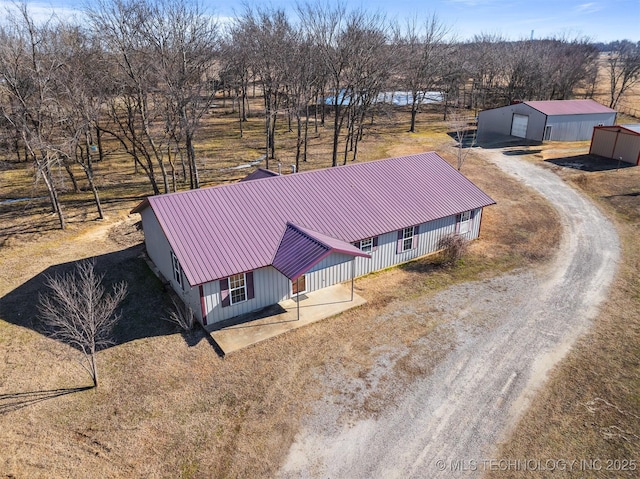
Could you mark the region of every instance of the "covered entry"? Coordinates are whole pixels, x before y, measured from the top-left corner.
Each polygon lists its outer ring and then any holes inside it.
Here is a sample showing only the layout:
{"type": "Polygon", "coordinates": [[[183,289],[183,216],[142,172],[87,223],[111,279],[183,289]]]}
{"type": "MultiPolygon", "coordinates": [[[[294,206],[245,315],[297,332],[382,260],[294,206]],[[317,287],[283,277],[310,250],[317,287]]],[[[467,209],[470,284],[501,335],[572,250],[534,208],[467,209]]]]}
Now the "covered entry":
{"type": "MultiPolygon", "coordinates": [[[[355,274],[354,260],[358,256],[370,258],[369,254],[350,244],[317,232],[306,229],[288,222],[287,226],[273,261],[273,266],[291,281],[291,289],[292,297],[296,297],[299,318],[299,304],[301,299],[300,295],[307,290],[307,284],[305,274],[324,259],[333,253],[340,253],[351,257],[351,296],[353,300],[353,282],[355,274]]],[[[342,281],[350,279],[344,277],[342,281]]]]}
{"type": "Polygon", "coordinates": [[[522,138],[526,138],[527,128],[528,126],[529,116],[514,113],[513,115],[511,129],[511,136],[519,137],[522,138]]]}

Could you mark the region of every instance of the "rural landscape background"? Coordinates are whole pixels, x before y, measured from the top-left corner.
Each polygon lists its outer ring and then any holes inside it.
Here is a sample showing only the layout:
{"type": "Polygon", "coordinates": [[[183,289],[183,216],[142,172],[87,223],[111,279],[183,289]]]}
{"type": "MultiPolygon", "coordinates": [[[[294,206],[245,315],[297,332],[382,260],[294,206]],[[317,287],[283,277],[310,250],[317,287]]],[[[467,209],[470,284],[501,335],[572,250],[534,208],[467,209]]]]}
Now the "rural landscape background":
{"type": "MultiPolygon", "coordinates": [[[[640,47],[631,40],[597,44],[578,36],[514,41],[481,32],[471,40],[455,41],[450,27],[433,15],[398,26],[379,14],[322,3],[302,6],[299,20],[285,12],[266,7],[243,10],[235,22],[217,25],[195,5],[181,2],[109,1],[97,5],[82,25],[51,18],[49,22],[34,21],[27,6],[12,9],[13,18],[0,29],[1,154],[0,177],[0,477],[273,477],[282,464],[305,416],[328,394],[339,394],[351,408],[351,417],[373,417],[392,407],[410,383],[427,376],[454,345],[447,333],[447,315],[434,310],[419,321],[405,311],[451,285],[550,264],[563,231],[553,208],[542,197],[491,164],[474,148],[459,148],[458,138],[471,138],[477,111],[519,100],[591,98],[619,110],[618,123],[637,123],[640,112],[640,47]],[[370,160],[435,150],[498,202],[483,215],[482,234],[462,263],[444,268],[435,256],[356,280],[357,293],[369,300],[366,306],[220,359],[203,331],[181,332],[166,319],[173,307],[144,261],[139,218],[128,213],[144,196],[238,181],[258,165],[287,173],[370,160]],[[113,346],[98,353],[101,382],[94,390],[77,363],[77,351],[47,336],[37,311],[38,295],[44,292],[45,277],[69,270],[77,260],[93,256],[108,285],[124,279],[129,285],[113,346]],[[388,362],[380,380],[370,380],[383,352],[388,362]],[[392,310],[395,320],[382,323],[377,318],[392,310]]],[[[640,446],[640,348],[640,246],[639,168],[587,171],[558,165],[562,159],[588,153],[588,142],[550,143],[522,149],[521,159],[550,169],[591,199],[615,223],[623,250],[615,282],[591,329],[554,370],[495,455],[501,457],[638,459],[640,446]]],[[[495,472],[496,477],[520,477],[514,472],[495,472]]]]}

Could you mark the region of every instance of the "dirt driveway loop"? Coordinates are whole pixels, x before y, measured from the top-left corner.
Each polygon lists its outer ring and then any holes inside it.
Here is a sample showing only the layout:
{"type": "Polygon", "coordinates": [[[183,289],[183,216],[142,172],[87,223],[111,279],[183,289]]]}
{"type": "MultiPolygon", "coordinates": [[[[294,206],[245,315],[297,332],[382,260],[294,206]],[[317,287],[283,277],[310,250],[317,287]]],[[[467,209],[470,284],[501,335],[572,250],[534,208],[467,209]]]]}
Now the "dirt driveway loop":
{"type": "MultiPolygon", "coordinates": [[[[495,149],[480,151],[484,157],[545,196],[558,211],[563,227],[563,234],[557,254],[552,263],[541,271],[512,273],[489,280],[456,285],[430,299],[436,307],[455,316],[447,326],[453,329],[456,344],[430,376],[418,380],[400,396],[395,407],[384,410],[377,418],[344,423],[340,409],[328,396],[317,403],[313,414],[306,419],[279,474],[280,478],[405,478],[480,477],[484,473],[482,461],[495,460],[495,443],[504,439],[553,365],[562,359],[576,339],[588,329],[614,277],[620,249],[615,227],[591,202],[566,184],[553,172],[495,149]]],[[[390,367],[382,361],[377,367],[390,367]]]]}

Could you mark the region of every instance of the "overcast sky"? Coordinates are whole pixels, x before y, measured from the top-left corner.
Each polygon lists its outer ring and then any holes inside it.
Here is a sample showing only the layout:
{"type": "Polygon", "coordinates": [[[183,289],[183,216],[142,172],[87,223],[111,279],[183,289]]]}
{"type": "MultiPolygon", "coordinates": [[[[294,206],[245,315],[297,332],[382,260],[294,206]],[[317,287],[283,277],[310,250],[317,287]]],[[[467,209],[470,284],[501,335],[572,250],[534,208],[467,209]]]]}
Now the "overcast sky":
{"type": "MultiPolygon", "coordinates": [[[[390,17],[401,19],[418,16],[424,13],[436,13],[441,21],[450,27],[459,39],[465,40],[481,33],[500,34],[512,40],[530,38],[533,30],[534,39],[552,36],[588,37],[592,40],[605,42],[624,39],[640,42],[640,0],[600,0],[596,1],[572,0],[368,0],[344,0],[349,7],[381,11],[390,17]]],[[[82,0],[52,0],[36,1],[26,0],[34,15],[41,15],[53,9],[61,16],[67,16],[84,1],[82,0]]],[[[235,9],[241,9],[242,2],[237,0],[200,0],[209,12],[225,18],[232,16],[235,9]]],[[[264,5],[287,9],[294,16],[294,6],[297,0],[281,0],[257,1],[246,0],[251,5],[264,5]]],[[[0,4],[9,5],[8,1],[0,0],[0,4]]]]}

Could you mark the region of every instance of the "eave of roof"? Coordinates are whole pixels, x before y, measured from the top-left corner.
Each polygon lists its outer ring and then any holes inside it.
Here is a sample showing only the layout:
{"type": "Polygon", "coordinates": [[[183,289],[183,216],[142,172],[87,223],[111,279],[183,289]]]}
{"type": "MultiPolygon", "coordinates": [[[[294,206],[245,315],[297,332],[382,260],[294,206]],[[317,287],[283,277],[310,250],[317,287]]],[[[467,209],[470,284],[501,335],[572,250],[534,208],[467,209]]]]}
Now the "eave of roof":
{"type": "Polygon", "coordinates": [[[522,102],[548,116],[568,115],[589,114],[607,114],[616,113],[616,111],[590,99],[584,99],[580,100],[558,100],[536,101],[528,101],[522,102]]]}

